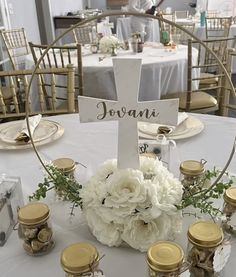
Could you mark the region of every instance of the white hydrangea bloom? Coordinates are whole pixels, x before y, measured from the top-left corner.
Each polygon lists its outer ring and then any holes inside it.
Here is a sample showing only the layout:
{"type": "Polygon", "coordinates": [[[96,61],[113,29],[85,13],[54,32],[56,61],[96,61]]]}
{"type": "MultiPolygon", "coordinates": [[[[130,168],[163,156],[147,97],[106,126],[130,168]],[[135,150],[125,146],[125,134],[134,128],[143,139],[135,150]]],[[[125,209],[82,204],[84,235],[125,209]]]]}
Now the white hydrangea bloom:
{"type": "Polygon", "coordinates": [[[85,210],[85,216],[87,220],[88,225],[90,228],[93,234],[100,242],[105,244],[109,246],[118,246],[122,243],[121,237],[121,233],[123,226],[119,226],[118,224],[110,223],[109,224],[104,222],[102,218],[102,216],[97,209],[96,209],[89,208],[85,210]]]}
{"type": "Polygon", "coordinates": [[[112,53],[112,50],[113,48],[116,49],[119,47],[119,40],[114,36],[104,36],[104,38],[103,36],[99,42],[99,49],[100,49],[102,53],[112,53]]]}

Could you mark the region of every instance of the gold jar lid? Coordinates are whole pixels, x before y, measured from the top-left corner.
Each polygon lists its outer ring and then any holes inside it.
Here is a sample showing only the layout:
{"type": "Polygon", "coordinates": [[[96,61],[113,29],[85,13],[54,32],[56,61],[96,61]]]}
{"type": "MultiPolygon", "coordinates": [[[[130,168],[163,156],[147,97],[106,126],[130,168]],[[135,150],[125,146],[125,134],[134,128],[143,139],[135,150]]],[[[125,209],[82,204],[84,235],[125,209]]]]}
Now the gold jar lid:
{"type": "Polygon", "coordinates": [[[19,223],[27,225],[30,225],[39,224],[43,222],[48,219],[49,215],[49,209],[47,205],[42,203],[37,203],[39,202],[35,203],[31,203],[27,205],[22,207],[18,212],[18,219],[19,223]]]}
{"type": "Polygon", "coordinates": [[[52,162],[54,166],[63,171],[64,172],[69,172],[75,169],[76,165],[75,161],[73,159],[67,158],[61,158],[57,159],[52,162]]]}
{"type": "Polygon", "coordinates": [[[236,187],[230,187],[232,188],[228,188],[225,192],[224,197],[225,202],[226,202],[234,206],[236,206],[236,187]]]}
{"type": "Polygon", "coordinates": [[[180,170],[183,174],[192,176],[197,175],[199,175],[203,173],[204,171],[204,163],[201,161],[190,160],[186,160],[180,164],[180,170]]]}
{"type": "Polygon", "coordinates": [[[197,246],[208,248],[215,247],[217,246],[223,241],[224,237],[222,229],[216,224],[212,222],[208,221],[200,221],[191,225],[188,230],[188,238],[191,243],[197,246]]]}
{"type": "Polygon", "coordinates": [[[92,245],[88,243],[78,243],[70,246],[64,249],[61,256],[61,265],[65,272],[72,274],[78,274],[91,271],[90,270],[91,264],[95,263],[95,267],[98,264],[99,256],[96,248],[92,245]]]}
{"type": "Polygon", "coordinates": [[[178,270],[181,266],[183,262],[184,258],[184,253],[181,247],[177,244],[172,242],[166,241],[160,241],[150,247],[147,253],[147,262],[150,268],[157,272],[172,272],[178,270]]]}

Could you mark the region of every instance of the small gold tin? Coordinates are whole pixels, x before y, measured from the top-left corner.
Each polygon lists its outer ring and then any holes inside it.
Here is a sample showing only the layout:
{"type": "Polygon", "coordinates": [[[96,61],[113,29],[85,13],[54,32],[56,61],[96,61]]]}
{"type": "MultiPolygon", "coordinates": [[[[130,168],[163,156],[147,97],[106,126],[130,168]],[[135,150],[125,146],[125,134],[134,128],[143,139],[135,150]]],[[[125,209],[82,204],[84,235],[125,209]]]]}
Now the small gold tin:
{"type": "Polygon", "coordinates": [[[57,159],[53,161],[53,165],[64,172],[65,173],[67,173],[73,171],[75,169],[76,165],[75,161],[69,158],[61,158],[57,159]]]}
{"type": "Polygon", "coordinates": [[[230,187],[232,188],[228,188],[225,192],[224,197],[225,202],[226,202],[235,207],[236,207],[236,187],[230,187]]]}
{"type": "Polygon", "coordinates": [[[27,205],[22,207],[18,212],[18,219],[19,223],[27,225],[32,225],[39,224],[45,221],[49,218],[49,209],[47,205],[42,203],[31,203],[27,205]]]}
{"type": "Polygon", "coordinates": [[[151,269],[155,272],[173,272],[178,270],[181,266],[183,262],[184,258],[184,253],[181,247],[177,244],[172,242],[166,241],[160,241],[150,247],[147,253],[147,262],[150,268],[151,269]]]}
{"type": "Polygon", "coordinates": [[[224,238],[224,235],[222,229],[216,224],[212,222],[208,221],[200,221],[193,224],[189,227],[187,235],[189,240],[192,244],[200,247],[209,248],[215,247],[221,244],[224,238]]]}
{"type": "Polygon", "coordinates": [[[201,162],[203,161],[187,160],[180,164],[180,171],[185,175],[193,176],[200,175],[204,172],[204,163],[201,162]]]}
{"type": "Polygon", "coordinates": [[[71,245],[63,250],[61,257],[61,265],[64,271],[70,274],[80,274],[88,272],[92,271],[91,270],[91,264],[95,269],[98,265],[99,257],[96,247],[88,243],[79,243],[71,245]]]}
{"type": "Polygon", "coordinates": [[[76,166],[76,164],[74,160],[69,158],[60,158],[58,159],[57,159],[52,162],[55,167],[64,173],[64,175],[72,179],[74,179],[74,173],[76,166]]]}

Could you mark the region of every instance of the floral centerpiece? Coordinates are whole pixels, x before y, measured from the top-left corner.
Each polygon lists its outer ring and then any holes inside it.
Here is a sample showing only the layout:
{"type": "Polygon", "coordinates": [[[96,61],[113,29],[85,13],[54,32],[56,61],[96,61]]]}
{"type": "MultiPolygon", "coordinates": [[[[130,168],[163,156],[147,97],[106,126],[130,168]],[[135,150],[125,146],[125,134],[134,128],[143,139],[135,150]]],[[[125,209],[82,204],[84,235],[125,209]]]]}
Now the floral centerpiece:
{"type": "Polygon", "coordinates": [[[183,189],[181,184],[163,165],[160,160],[145,157],[141,157],[141,165],[140,170],[126,169],[117,169],[117,164],[116,160],[111,160],[104,163],[98,170],[81,192],[81,197],[83,200],[83,210],[88,224],[93,234],[100,242],[110,246],[119,246],[124,242],[132,247],[141,251],[146,251],[151,244],[159,240],[173,239],[176,233],[181,232],[182,220],[181,212],[175,207],[181,203],[183,189]]]}
{"type": "Polygon", "coordinates": [[[144,156],[140,156],[140,170],[128,169],[117,169],[117,160],[110,160],[101,165],[97,172],[89,181],[86,185],[82,186],[74,179],[70,179],[59,170],[50,164],[46,165],[49,175],[45,176],[44,182],[40,183],[37,190],[30,198],[38,200],[42,197],[45,198],[48,191],[54,189],[62,195],[64,200],[70,201],[73,204],[72,209],[72,215],[74,207],[80,207],[94,236],[102,243],[111,246],[119,246],[125,243],[133,248],[144,251],[153,243],[160,240],[170,240],[174,239],[176,234],[181,232],[182,222],[182,216],[186,214],[198,217],[199,213],[210,215],[213,219],[223,217],[222,211],[215,207],[212,199],[220,198],[224,194],[225,190],[233,184],[233,180],[231,176],[227,174],[226,170],[235,152],[235,142],[230,157],[223,170],[207,170],[205,176],[201,181],[205,185],[198,184],[196,193],[184,197],[184,188],[179,180],[177,179],[165,168],[160,160],[151,158],[144,156]],[[190,206],[194,207],[196,210],[195,214],[186,213],[184,209],[190,206]],[[228,177],[222,181],[223,176],[228,177]]]}
{"type": "Polygon", "coordinates": [[[115,52],[113,51],[116,51],[120,46],[119,40],[114,36],[105,36],[101,38],[99,42],[99,48],[102,53],[107,53],[111,54],[115,52]]]}

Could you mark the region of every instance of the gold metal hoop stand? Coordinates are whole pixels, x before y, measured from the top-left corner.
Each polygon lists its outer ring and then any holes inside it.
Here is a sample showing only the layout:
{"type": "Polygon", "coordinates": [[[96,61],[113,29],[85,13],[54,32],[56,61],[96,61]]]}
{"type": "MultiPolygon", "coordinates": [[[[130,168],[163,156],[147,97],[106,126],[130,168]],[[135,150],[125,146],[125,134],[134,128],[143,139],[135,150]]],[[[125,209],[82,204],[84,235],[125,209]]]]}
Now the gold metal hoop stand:
{"type": "Polygon", "coordinates": [[[35,66],[30,79],[28,89],[26,93],[26,102],[25,106],[26,114],[26,121],[29,134],[31,140],[32,146],[40,162],[48,174],[53,178],[52,174],[48,170],[37,149],[33,140],[29,125],[29,94],[32,83],[36,70],[38,69],[41,62],[45,55],[47,54],[51,47],[55,45],[58,41],[75,28],[96,20],[99,20],[108,16],[130,16],[143,17],[151,19],[158,20],[164,22],[181,30],[189,35],[193,39],[205,48],[216,60],[220,67],[224,73],[231,90],[234,91],[234,87],[230,77],[224,65],[217,56],[203,41],[199,39],[194,35],[186,29],[179,25],[160,16],[156,16],[147,14],[136,13],[130,12],[114,12],[110,13],[104,13],[100,15],[91,17],[76,24],[69,28],[62,34],[51,43],[45,50],[35,66]]]}

